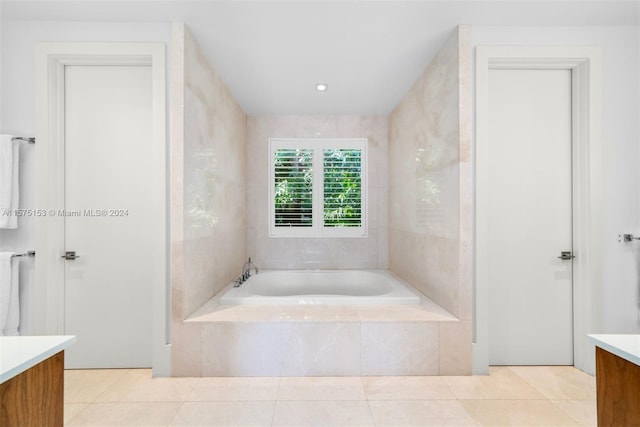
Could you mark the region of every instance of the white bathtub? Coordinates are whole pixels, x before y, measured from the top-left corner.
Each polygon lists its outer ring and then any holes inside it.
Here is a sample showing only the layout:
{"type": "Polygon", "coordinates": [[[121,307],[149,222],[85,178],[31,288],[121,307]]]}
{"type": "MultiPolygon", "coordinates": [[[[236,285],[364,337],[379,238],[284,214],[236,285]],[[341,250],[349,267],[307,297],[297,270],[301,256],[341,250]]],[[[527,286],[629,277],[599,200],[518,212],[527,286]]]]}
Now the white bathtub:
{"type": "Polygon", "coordinates": [[[370,304],[420,304],[420,297],[405,284],[388,271],[382,270],[277,270],[261,272],[253,276],[239,287],[230,286],[220,298],[219,303],[227,305],[265,304],[347,304],[351,305],[370,304]]]}

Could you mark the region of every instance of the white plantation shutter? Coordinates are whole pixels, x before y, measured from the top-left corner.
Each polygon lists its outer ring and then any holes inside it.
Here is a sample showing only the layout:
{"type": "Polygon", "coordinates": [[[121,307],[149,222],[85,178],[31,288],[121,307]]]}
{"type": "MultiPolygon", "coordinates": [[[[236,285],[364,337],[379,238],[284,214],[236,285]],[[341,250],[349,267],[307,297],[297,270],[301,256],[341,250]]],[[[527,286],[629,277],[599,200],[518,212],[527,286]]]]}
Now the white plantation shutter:
{"type": "Polygon", "coordinates": [[[270,237],[366,237],[366,139],[270,139],[270,186],[269,203],[270,237]]]}
{"type": "Polygon", "coordinates": [[[323,221],[324,227],[360,227],[362,223],[362,178],[361,174],[362,168],[362,149],[324,149],[323,154],[324,163],[323,168],[323,204],[324,210],[323,221]]]}
{"type": "Polygon", "coordinates": [[[312,227],[313,222],[312,213],[313,202],[312,180],[313,152],[309,149],[296,149],[283,148],[274,150],[275,161],[274,165],[275,217],[274,227],[312,227]]]}

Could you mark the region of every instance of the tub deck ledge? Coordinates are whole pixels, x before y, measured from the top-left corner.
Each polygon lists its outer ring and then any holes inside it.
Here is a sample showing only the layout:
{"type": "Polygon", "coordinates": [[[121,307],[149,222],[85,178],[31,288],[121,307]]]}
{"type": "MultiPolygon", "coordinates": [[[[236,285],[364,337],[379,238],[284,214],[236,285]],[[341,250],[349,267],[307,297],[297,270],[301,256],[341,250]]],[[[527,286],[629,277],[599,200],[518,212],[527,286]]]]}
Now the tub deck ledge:
{"type": "Polygon", "coordinates": [[[258,321],[273,322],[301,321],[316,322],[447,322],[455,322],[459,319],[431,300],[422,295],[420,305],[373,305],[369,306],[359,305],[240,305],[219,305],[219,297],[220,293],[209,300],[187,318],[184,322],[254,322],[258,321]]]}

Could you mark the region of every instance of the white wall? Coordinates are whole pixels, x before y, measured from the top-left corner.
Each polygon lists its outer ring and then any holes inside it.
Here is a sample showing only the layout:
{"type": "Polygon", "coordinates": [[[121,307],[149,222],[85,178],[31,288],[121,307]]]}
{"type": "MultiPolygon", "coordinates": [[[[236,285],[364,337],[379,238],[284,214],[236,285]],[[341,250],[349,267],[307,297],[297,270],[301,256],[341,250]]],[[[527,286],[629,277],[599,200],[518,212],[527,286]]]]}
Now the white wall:
{"type": "Polygon", "coordinates": [[[623,244],[617,242],[618,234],[627,233],[640,234],[640,170],[638,163],[640,156],[640,125],[640,32],[638,27],[580,27],[564,28],[542,27],[472,27],[471,36],[472,49],[479,45],[601,45],[603,56],[603,144],[605,156],[601,159],[604,171],[604,222],[600,227],[605,240],[602,282],[592,289],[591,299],[593,303],[591,333],[640,333],[640,242],[623,244]]]}
{"type": "MultiPolygon", "coordinates": [[[[2,22],[0,29],[0,132],[23,136],[34,136],[35,130],[34,46],[37,42],[70,41],[94,41],[169,42],[171,25],[167,23],[122,23],[38,22],[2,22]]],[[[35,152],[37,146],[23,144],[21,148],[20,175],[20,207],[24,209],[37,209],[35,197],[35,152]]],[[[22,216],[18,221],[18,230],[0,230],[0,251],[10,251],[21,252],[33,249],[35,244],[35,219],[22,216]]],[[[34,261],[22,259],[20,268],[21,280],[21,334],[29,334],[34,281],[34,261]]]]}

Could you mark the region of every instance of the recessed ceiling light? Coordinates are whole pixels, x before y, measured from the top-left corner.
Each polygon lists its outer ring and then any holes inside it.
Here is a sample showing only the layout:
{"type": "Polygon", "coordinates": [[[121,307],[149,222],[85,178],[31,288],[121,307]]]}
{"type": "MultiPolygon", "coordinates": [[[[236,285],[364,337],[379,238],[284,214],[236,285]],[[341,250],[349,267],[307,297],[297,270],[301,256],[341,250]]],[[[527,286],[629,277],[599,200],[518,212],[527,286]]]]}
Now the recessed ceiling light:
{"type": "Polygon", "coordinates": [[[317,83],[316,86],[316,90],[320,92],[326,91],[328,88],[328,84],[324,83],[317,83]]]}

